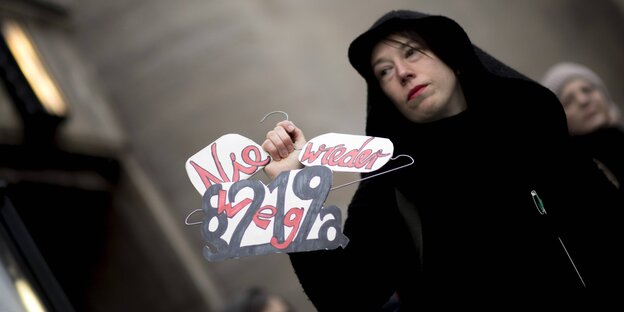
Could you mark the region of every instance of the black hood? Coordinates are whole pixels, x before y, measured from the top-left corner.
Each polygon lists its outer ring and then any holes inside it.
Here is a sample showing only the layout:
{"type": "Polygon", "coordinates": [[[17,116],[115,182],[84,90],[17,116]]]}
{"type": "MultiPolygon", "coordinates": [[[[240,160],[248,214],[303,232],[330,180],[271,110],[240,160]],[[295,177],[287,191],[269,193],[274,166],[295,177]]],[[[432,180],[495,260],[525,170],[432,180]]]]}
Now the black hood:
{"type": "MultiPolygon", "coordinates": [[[[373,47],[385,37],[400,30],[414,30],[424,39],[430,49],[455,72],[459,73],[458,78],[466,97],[469,109],[474,110],[479,104],[484,102],[482,97],[491,92],[494,86],[498,87],[503,80],[518,80],[530,83],[535,90],[541,93],[548,92],[545,88],[496,59],[473,44],[461,26],[451,19],[443,16],[426,14],[418,12],[402,10],[395,10],[387,13],[380,18],[365,32],[351,42],[348,52],[349,60],[352,65],[366,81],[368,86],[366,135],[392,138],[396,131],[404,131],[403,127],[411,127],[410,122],[403,117],[381,90],[370,65],[370,60],[373,47]]],[[[552,100],[552,96],[544,95],[552,100]]]]}
{"type": "Polygon", "coordinates": [[[466,70],[465,66],[475,68],[477,62],[473,53],[454,53],[454,51],[468,51],[472,49],[471,42],[461,27],[452,20],[443,16],[436,16],[410,11],[399,10],[387,13],[380,18],[365,32],[359,36],[351,43],[348,53],[351,64],[366,80],[375,80],[370,64],[372,50],[375,45],[387,36],[400,30],[413,29],[424,39],[432,50],[450,67],[455,70],[466,70]]]}

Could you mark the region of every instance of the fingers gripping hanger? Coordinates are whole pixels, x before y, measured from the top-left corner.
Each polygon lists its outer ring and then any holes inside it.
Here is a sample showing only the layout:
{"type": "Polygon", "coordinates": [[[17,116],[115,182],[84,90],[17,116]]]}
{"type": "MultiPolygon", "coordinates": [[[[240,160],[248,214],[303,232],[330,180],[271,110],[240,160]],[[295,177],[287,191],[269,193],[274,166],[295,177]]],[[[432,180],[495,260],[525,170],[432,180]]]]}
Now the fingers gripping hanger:
{"type": "MultiPolygon", "coordinates": [[[[280,113],[284,115],[285,117],[284,121],[285,120],[288,121],[289,119],[289,117],[287,113],[283,111],[274,111],[267,113],[260,121],[260,123],[263,123],[267,118],[268,117],[273,114],[280,113]]],[[[249,178],[253,177],[258,171],[257,171],[252,174],[252,175],[247,178],[249,178]]]]}

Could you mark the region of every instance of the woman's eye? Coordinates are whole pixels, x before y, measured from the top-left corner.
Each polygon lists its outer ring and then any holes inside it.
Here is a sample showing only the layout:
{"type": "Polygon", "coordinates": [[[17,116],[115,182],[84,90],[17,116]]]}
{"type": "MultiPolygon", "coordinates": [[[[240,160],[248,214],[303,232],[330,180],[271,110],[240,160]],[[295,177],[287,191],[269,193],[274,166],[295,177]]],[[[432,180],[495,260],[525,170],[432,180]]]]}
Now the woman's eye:
{"type": "Polygon", "coordinates": [[[381,68],[377,73],[378,78],[383,78],[389,75],[391,71],[391,68],[389,67],[384,67],[386,68],[381,68]]]}
{"type": "Polygon", "coordinates": [[[584,94],[589,94],[596,90],[597,89],[593,86],[585,86],[581,88],[581,92],[584,94]]]}
{"type": "Polygon", "coordinates": [[[420,54],[418,49],[412,48],[408,48],[405,53],[405,57],[409,59],[413,59],[415,58],[420,54]]]}

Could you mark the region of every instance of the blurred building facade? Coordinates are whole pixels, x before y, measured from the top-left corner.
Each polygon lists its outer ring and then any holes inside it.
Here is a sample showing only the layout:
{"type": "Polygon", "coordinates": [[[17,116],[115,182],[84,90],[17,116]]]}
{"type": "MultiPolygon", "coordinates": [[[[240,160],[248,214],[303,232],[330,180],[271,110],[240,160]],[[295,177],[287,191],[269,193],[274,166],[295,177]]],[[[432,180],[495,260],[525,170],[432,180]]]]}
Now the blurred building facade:
{"type": "MultiPolygon", "coordinates": [[[[624,1],[604,0],[589,4],[582,0],[527,1],[457,0],[431,1],[382,1],[363,4],[359,1],[314,1],[96,0],[0,0],[1,23],[17,23],[28,35],[46,71],[57,86],[66,108],[61,115],[44,106],[28,80],[20,75],[18,60],[7,58],[11,49],[4,44],[0,90],[0,181],[4,182],[3,193],[9,198],[64,293],[77,311],[218,311],[247,287],[259,286],[288,298],[299,311],[314,311],[297,282],[286,255],[278,254],[208,263],[201,255],[203,244],[198,226],[184,225],[185,216],[201,206],[201,199],[183,170],[186,159],[225,133],[239,133],[259,143],[275,121],[258,122],[268,111],[285,110],[293,121],[305,129],[308,138],[330,132],[363,134],[365,110],[364,84],[347,62],[346,51],[351,39],[369,27],[374,19],[390,9],[404,8],[448,15],[464,25],[473,42],[537,81],[551,64],[565,60],[582,63],[596,70],[605,80],[617,104],[624,102],[624,89],[618,88],[624,72],[624,1]]],[[[355,186],[331,193],[327,201],[345,209],[355,186]]],[[[335,185],[358,179],[355,174],[336,174],[335,185]]],[[[340,283],[340,276],[327,276],[328,283],[340,283]]]]}

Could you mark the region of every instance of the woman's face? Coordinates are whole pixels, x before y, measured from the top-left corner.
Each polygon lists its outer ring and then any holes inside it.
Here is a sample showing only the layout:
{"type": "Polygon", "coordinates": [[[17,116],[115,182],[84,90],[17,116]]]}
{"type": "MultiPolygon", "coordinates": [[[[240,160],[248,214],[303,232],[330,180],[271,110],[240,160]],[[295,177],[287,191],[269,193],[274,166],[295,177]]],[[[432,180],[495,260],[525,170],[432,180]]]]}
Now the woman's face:
{"type": "Polygon", "coordinates": [[[566,114],[569,131],[572,135],[580,135],[589,133],[601,127],[606,126],[609,122],[609,108],[605,96],[601,90],[583,78],[573,78],[566,83],[562,88],[560,94],[560,99],[566,114]]]}
{"type": "Polygon", "coordinates": [[[399,34],[395,34],[388,37],[377,44],[373,49],[371,57],[371,65],[381,87],[384,92],[397,108],[408,120],[418,123],[422,123],[434,121],[455,115],[466,109],[466,102],[460,85],[454,72],[430,50],[426,47],[423,40],[415,40],[399,34]]]}

